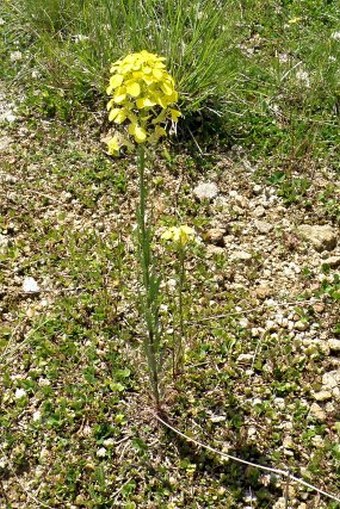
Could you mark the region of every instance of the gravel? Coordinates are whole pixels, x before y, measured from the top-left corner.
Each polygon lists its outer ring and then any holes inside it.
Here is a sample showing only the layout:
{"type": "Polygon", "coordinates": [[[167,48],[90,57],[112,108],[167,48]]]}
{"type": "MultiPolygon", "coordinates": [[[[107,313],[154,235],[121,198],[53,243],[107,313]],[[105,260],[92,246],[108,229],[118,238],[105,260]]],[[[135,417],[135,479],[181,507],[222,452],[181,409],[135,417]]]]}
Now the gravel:
{"type": "Polygon", "coordinates": [[[209,200],[209,201],[215,199],[218,194],[219,190],[216,184],[212,182],[205,182],[207,183],[202,183],[196,186],[193,191],[194,196],[200,201],[209,200]]]}

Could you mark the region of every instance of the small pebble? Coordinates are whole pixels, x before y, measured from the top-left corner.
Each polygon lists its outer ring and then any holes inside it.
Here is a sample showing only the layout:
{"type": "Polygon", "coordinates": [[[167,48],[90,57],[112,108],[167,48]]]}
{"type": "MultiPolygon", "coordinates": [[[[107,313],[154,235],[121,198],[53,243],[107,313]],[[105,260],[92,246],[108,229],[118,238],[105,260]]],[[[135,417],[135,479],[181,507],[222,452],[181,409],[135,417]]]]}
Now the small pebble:
{"type": "Polygon", "coordinates": [[[36,422],[40,420],[41,418],[41,412],[38,410],[33,413],[33,417],[32,417],[34,422],[36,422]]]}
{"type": "Polygon", "coordinates": [[[239,362],[247,363],[253,360],[253,354],[240,354],[237,359],[238,363],[239,362]]]}
{"type": "Polygon", "coordinates": [[[20,388],[17,388],[15,392],[15,399],[20,399],[26,396],[27,394],[25,390],[20,388]]]}
{"type": "Polygon", "coordinates": [[[262,186],[257,184],[256,185],[255,184],[253,188],[253,192],[256,196],[257,195],[261,194],[262,190],[262,186]]]}
{"type": "Polygon", "coordinates": [[[9,146],[11,143],[11,138],[7,136],[4,136],[0,138],[0,151],[6,150],[9,146]]]}
{"type": "Polygon", "coordinates": [[[231,256],[231,258],[232,260],[238,262],[243,262],[246,264],[247,264],[251,261],[252,257],[253,256],[249,253],[245,251],[239,251],[235,253],[231,256]]]}
{"type": "Polygon", "coordinates": [[[102,448],[98,449],[96,453],[97,457],[101,458],[105,457],[107,452],[105,448],[106,447],[100,447],[102,448]]]}
{"type": "Polygon", "coordinates": [[[256,228],[260,233],[265,234],[269,233],[273,228],[273,225],[267,222],[262,221],[258,220],[256,220],[255,219],[254,224],[256,228]]]}
{"type": "Polygon", "coordinates": [[[40,288],[38,284],[34,278],[32,277],[26,277],[24,280],[22,287],[23,291],[26,293],[38,293],[40,292],[40,288]]]}
{"type": "Polygon", "coordinates": [[[324,387],[328,389],[332,389],[338,387],[340,383],[340,370],[335,370],[337,371],[332,371],[324,374],[322,378],[322,383],[324,387]]]}
{"type": "Polygon", "coordinates": [[[315,403],[313,403],[310,408],[310,416],[311,416],[319,420],[319,421],[323,421],[326,419],[326,415],[325,411],[321,408],[319,404],[315,403]]]}
{"type": "Polygon", "coordinates": [[[207,200],[213,200],[218,194],[219,190],[216,184],[211,182],[206,182],[208,183],[202,183],[195,187],[193,191],[194,196],[200,201],[207,200]]]}
{"type": "Polygon", "coordinates": [[[313,394],[315,400],[318,401],[322,402],[328,400],[332,398],[332,393],[326,390],[322,390],[313,394]]]}
{"type": "Polygon", "coordinates": [[[224,244],[223,239],[224,234],[225,236],[226,230],[222,228],[211,228],[203,235],[204,239],[209,242],[215,245],[222,245],[224,244]]]}
{"type": "Polygon", "coordinates": [[[256,217],[263,217],[266,213],[265,208],[263,206],[259,206],[254,210],[253,215],[256,217]]]}
{"type": "Polygon", "coordinates": [[[300,331],[305,331],[308,327],[308,323],[300,320],[296,322],[294,327],[296,327],[294,328],[300,331]]]}
{"type": "Polygon", "coordinates": [[[333,339],[329,339],[328,344],[328,346],[331,352],[335,352],[336,353],[340,352],[340,340],[335,338],[331,338],[333,339]]]}

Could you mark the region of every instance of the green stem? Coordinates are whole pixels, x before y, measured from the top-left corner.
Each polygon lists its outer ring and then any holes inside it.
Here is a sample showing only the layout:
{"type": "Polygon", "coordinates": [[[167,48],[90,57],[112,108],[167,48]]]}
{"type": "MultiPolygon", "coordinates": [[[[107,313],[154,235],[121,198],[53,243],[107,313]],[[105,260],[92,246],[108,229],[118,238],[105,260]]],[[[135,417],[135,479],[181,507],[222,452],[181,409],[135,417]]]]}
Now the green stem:
{"type": "Polygon", "coordinates": [[[175,371],[177,375],[183,366],[184,356],[184,352],[183,345],[185,342],[186,336],[184,322],[184,298],[185,276],[185,247],[180,245],[178,253],[179,258],[178,271],[178,293],[179,315],[179,334],[177,347],[176,362],[175,371]]]}
{"type": "Polygon", "coordinates": [[[159,372],[157,358],[157,352],[159,341],[158,312],[158,282],[154,275],[152,264],[151,241],[150,229],[147,224],[146,214],[147,210],[147,198],[148,194],[147,185],[145,181],[145,148],[141,145],[138,152],[139,186],[139,204],[137,213],[138,219],[138,244],[142,272],[143,288],[143,294],[142,298],[143,304],[142,308],[147,329],[147,335],[144,339],[144,347],[147,360],[150,381],[157,408],[160,409],[159,372]]]}

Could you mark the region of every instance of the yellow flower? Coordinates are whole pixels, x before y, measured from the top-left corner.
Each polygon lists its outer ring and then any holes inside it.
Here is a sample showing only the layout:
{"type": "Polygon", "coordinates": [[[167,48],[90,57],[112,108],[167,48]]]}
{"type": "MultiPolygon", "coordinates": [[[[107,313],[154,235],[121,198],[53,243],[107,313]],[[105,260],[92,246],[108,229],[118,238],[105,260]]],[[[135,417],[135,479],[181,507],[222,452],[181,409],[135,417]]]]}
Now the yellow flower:
{"type": "Polygon", "coordinates": [[[175,243],[183,247],[189,242],[195,238],[195,230],[190,227],[186,225],[182,225],[178,227],[174,226],[167,229],[160,237],[164,240],[170,240],[175,243]]]}
{"type": "Polygon", "coordinates": [[[295,17],[293,18],[292,18],[289,20],[288,21],[289,24],[294,24],[299,23],[302,19],[302,17],[295,17]]]}
{"type": "Polygon", "coordinates": [[[133,97],[138,97],[140,94],[141,93],[141,89],[139,83],[136,81],[130,80],[126,85],[126,89],[128,94],[133,97]]]}
{"type": "Polygon", "coordinates": [[[181,116],[181,114],[178,110],[172,109],[170,109],[171,118],[173,122],[177,122],[179,117],[181,116]]]}
{"type": "Polygon", "coordinates": [[[117,75],[112,76],[110,79],[110,83],[108,89],[107,87],[107,91],[108,95],[110,95],[114,89],[120,86],[123,82],[123,76],[117,74],[117,75]]]}
{"type": "Polygon", "coordinates": [[[118,156],[120,147],[119,141],[117,136],[114,136],[113,138],[108,141],[107,140],[108,152],[111,155],[118,156]]]}
{"type": "Polygon", "coordinates": [[[127,117],[129,112],[124,108],[112,108],[109,114],[109,119],[110,121],[114,121],[119,124],[120,124],[125,121],[127,117]]]}
{"type": "Polygon", "coordinates": [[[130,133],[133,137],[134,136],[136,142],[139,143],[143,143],[146,139],[147,135],[145,129],[137,124],[135,123],[131,123],[128,129],[129,135],[130,133]]]}
{"type": "MultiPolygon", "coordinates": [[[[107,88],[107,94],[112,96],[107,105],[109,120],[117,124],[125,124],[127,135],[130,135],[135,143],[157,143],[160,138],[167,136],[167,126],[171,126],[171,133],[181,114],[180,111],[174,108],[174,104],[178,101],[178,95],[173,77],[165,70],[164,58],[143,50],[141,52],[130,54],[114,63],[111,68],[112,75],[107,88]]],[[[112,140],[108,152],[117,153],[112,140]]]]}

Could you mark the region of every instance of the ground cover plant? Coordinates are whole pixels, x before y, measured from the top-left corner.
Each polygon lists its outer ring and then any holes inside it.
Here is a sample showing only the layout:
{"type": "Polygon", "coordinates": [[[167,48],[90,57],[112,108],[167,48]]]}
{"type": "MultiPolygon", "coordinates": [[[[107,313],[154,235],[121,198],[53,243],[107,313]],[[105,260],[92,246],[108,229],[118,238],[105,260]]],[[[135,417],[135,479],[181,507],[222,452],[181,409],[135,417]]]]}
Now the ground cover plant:
{"type": "Polygon", "coordinates": [[[142,344],[145,332],[138,305],[140,283],[136,244],[138,192],[138,162],[134,153],[110,157],[105,142],[110,134],[106,108],[111,63],[142,48],[163,56],[179,90],[178,136],[159,141],[147,169],[153,238],[151,247],[159,263],[160,284],[159,323],[162,337],[161,378],[162,408],[170,424],[193,439],[250,462],[285,470],[339,498],[339,216],[339,8],[336,2],[316,1],[146,1],[136,2],[100,0],[83,2],[18,0],[0,5],[0,270],[0,508],[144,508],[338,508],[337,501],[260,469],[228,461],[187,441],[157,421],[142,344]],[[170,239],[180,241],[180,224],[195,232],[195,241],[186,246],[185,257],[170,239]],[[172,357],[177,340],[177,360],[172,357]]]}

